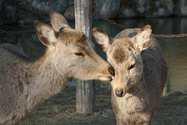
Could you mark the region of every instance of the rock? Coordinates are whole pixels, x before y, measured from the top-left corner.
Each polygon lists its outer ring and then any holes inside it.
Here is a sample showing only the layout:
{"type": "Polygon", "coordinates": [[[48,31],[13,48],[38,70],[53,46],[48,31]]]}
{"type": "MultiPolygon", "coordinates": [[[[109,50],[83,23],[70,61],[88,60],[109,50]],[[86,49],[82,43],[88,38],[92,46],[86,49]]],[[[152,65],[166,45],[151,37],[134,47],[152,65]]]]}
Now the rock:
{"type": "Polygon", "coordinates": [[[36,12],[41,13],[39,14],[50,15],[48,14],[52,11],[56,11],[60,13],[63,13],[67,7],[69,3],[69,0],[23,0],[21,1],[25,1],[32,6],[32,8],[36,10],[36,12]]]}
{"type": "Polygon", "coordinates": [[[100,10],[98,10],[101,15],[107,18],[112,19],[116,18],[117,15],[120,7],[120,0],[103,0],[102,2],[98,0],[97,0],[98,4],[97,2],[98,8],[100,10]]]}
{"type": "Polygon", "coordinates": [[[174,15],[177,16],[187,16],[187,1],[185,0],[179,0],[175,1],[174,11],[174,15]]]}
{"type": "MultiPolygon", "coordinates": [[[[120,18],[146,17],[156,17],[177,16],[187,16],[187,1],[185,0],[129,0],[94,0],[94,10],[97,10],[99,14],[98,15],[94,15],[94,19],[101,19],[100,15],[109,19],[120,18]]],[[[52,11],[56,11],[64,15],[70,12],[71,9],[74,9],[74,0],[0,0],[0,24],[21,23],[32,23],[36,20],[49,20],[49,13],[52,11]],[[18,22],[18,18],[19,16],[19,20],[18,22]]],[[[72,14],[66,19],[69,20],[75,20],[75,16],[76,15],[72,14]]]]}
{"type": "Polygon", "coordinates": [[[138,13],[144,13],[145,9],[144,6],[145,2],[143,2],[143,0],[136,1],[134,0],[133,1],[121,0],[120,7],[120,9],[118,13],[117,18],[129,18],[138,17],[138,13]]]}
{"type": "Polygon", "coordinates": [[[133,9],[129,8],[125,8],[124,10],[117,15],[117,18],[131,18],[139,16],[138,15],[133,9]]]}
{"type": "Polygon", "coordinates": [[[172,16],[173,14],[173,10],[174,4],[173,0],[163,0],[165,1],[161,3],[162,8],[163,7],[167,7],[167,9],[172,16]]]}
{"type": "Polygon", "coordinates": [[[156,0],[158,1],[154,0],[156,1],[147,1],[146,8],[145,18],[146,17],[163,17],[172,16],[173,14],[173,6],[174,4],[172,0],[156,0]]]}
{"type": "Polygon", "coordinates": [[[166,16],[164,17],[168,16],[172,16],[173,14],[173,4],[174,4],[172,0],[160,0],[158,5],[157,16],[159,17],[163,17],[166,16]]]}
{"type": "Polygon", "coordinates": [[[13,0],[9,0],[7,1],[1,1],[0,6],[1,11],[2,15],[0,19],[1,20],[0,24],[12,24],[17,23],[18,19],[17,10],[16,3],[17,2],[13,0]]]}
{"type": "Polygon", "coordinates": [[[157,14],[158,17],[171,16],[168,11],[168,10],[163,8],[159,8],[157,14]]]}
{"type": "Polygon", "coordinates": [[[181,12],[183,16],[186,16],[187,14],[187,6],[183,6],[181,9],[181,12]]]}
{"type": "Polygon", "coordinates": [[[140,14],[144,14],[145,10],[145,8],[146,0],[138,0],[136,3],[136,11],[140,14]]]}

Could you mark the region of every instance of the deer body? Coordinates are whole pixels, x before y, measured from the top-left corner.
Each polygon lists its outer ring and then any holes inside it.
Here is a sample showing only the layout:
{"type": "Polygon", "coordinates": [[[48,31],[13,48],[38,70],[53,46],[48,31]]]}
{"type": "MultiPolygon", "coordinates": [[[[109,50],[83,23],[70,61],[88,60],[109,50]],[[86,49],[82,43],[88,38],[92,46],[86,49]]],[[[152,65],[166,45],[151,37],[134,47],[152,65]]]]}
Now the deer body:
{"type": "Polygon", "coordinates": [[[44,55],[38,59],[31,59],[24,53],[16,47],[10,44],[1,44],[0,47],[0,113],[0,125],[7,125],[18,124],[30,114],[34,110],[36,106],[52,96],[53,96],[62,90],[71,77],[75,77],[84,80],[98,79],[103,80],[110,80],[111,72],[113,72],[113,68],[100,57],[97,55],[89,41],[82,32],[71,29],[68,25],[66,20],[59,13],[55,12],[51,12],[50,17],[53,28],[47,24],[43,22],[39,21],[35,22],[35,27],[39,38],[42,43],[47,46],[44,55]],[[101,64],[104,62],[105,66],[101,64]]]}
{"type": "MultiPolygon", "coordinates": [[[[22,57],[19,55],[15,55],[15,53],[2,47],[6,45],[7,46],[11,47],[13,45],[6,44],[5,45],[1,45],[0,54],[1,60],[0,73],[1,71],[0,80],[0,96],[1,94],[0,101],[0,123],[3,124],[13,124],[22,119],[32,112],[35,107],[42,102],[47,99],[61,91],[69,80],[69,77],[65,76],[64,74],[60,74],[54,67],[52,62],[48,59],[52,59],[51,57],[47,56],[40,58],[42,59],[36,60],[31,60],[27,57],[22,57]]],[[[60,72],[64,73],[64,71],[60,72]]]]}
{"type": "Polygon", "coordinates": [[[107,53],[108,60],[115,70],[115,78],[111,81],[112,89],[113,87],[112,93],[112,97],[111,101],[118,125],[150,125],[156,108],[158,104],[160,97],[167,80],[167,67],[166,62],[162,53],[162,51],[158,43],[155,38],[151,34],[151,29],[149,25],[141,29],[127,29],[121,32],[113,39],[107,36],[104,32],[97,28],[93,29],[93,34],[95,38],[101,49],[107,53]],[[102,37],[104,39],[102,40],[99,39],[98,36],[102,37]]]}

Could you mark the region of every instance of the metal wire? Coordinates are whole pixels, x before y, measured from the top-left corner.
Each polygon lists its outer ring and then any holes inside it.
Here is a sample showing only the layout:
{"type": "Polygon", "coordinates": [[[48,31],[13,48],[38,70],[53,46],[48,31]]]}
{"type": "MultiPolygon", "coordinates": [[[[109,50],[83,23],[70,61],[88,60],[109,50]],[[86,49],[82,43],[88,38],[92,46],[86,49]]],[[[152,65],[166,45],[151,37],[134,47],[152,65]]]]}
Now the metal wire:
{"type": "Polygon", "coordinates": [[[107,19],[107,18],[102,16],[102,15],[99,14],[97,10],[94,10],[94,15],[98,15],[104,20],[106,20],[110,23],[117,26],[122,29],[126,29],[125,28],[122,24],[117,24],[115,21],[107,19]]]}
{"type": "Polygon", "coordinates": [[[70,12],[65,15],[66,19],[70,14],[74,14],[74,9],[71,9],[70,12]]]}

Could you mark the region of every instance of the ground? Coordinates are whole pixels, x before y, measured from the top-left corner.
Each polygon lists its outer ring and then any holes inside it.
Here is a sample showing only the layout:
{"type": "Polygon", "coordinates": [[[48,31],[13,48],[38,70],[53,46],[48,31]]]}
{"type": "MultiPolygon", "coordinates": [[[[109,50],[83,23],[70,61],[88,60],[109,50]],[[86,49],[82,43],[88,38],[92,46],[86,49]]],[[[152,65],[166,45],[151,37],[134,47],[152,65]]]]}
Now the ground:
{"type": "MultiPolygon", "coordinates": [[[[95,111],[93,114],[89,115],[83,115],[76,113],[76,100],[75,95],[76,91],[75,86],[65,86],[67,87],[60,92],[60,93],[46,101],[38,106],[35,110],[21,125],[116,125],[116,120],[112,108],[110,101],[111,95],[110,97],[111,90],[106,88],[101,88],[101,84],[96,84],[95,87],[96,98],[95,99],[95,111]]],[[[152,122],[152,125],[186,125],[187,123],[187,95],[183,93],[179,92],[174,92],[165,97],[161,97],[161,98],[152,122]]]]}

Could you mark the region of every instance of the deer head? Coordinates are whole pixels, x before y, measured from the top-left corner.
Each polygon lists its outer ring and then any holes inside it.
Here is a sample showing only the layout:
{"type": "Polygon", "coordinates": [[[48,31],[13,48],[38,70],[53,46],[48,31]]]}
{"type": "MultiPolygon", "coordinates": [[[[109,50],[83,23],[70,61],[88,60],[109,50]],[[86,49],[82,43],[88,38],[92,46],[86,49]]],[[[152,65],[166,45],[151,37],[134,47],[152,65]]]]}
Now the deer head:
{"type": "Polygon", "coordinates": [[[36,21],[35,24],[35,28],[37,33],[40,40],[47,48],[44,57],[49,58],[50,61],[52,61],[52,65],[54,65],[57,71],[61,74],[66,76],[67,77],[73,77],[78,78],[84,80],[98,79],[103,81],[110,80],[112,75],[114,71],[112,67],[105,61],[94,51],[93,46],[88,38],[80,31],[70,28],[65,18],[60,14],[56,12],[52,11],[50,14],[50,16],[52,27],[44,22],[40,21],[36,21]]]}
{"type": "Polygon", "coordinates": [[[99,48],[105,52],[106,52],[108,59],[109,63],[114,67],[115,71],[115,76],[111,82],[111,83],[113,90],[114,95],[120,97],[124,96],[127,92],[129,92],[132,87],[139,83],[139,82],[143,75],[143,64],[141,56],[141,51],[147,48],[150,42],[151,38],[151,27],[152,26],[148,25],[144,27],[133,37],[128,37],[124,35],[121,32],[120,37],[116,37],[115,39],[110,38],[105,32],[98,28],[95,28],[91,31],[93,31],[93,35],[99,48]]]}

